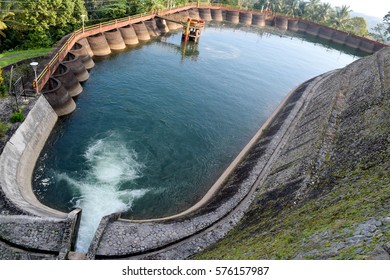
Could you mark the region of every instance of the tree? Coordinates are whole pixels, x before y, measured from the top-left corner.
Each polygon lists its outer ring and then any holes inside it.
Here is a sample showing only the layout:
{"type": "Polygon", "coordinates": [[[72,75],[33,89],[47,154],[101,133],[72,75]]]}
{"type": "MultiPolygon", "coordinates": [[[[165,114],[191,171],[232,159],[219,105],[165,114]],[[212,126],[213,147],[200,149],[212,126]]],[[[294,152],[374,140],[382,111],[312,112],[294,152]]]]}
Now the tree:
{"type": "Polygon", "coordinates": [[[334,11],[332,7],[329,3],[322,3],[318,8],[318,13],[316,19],[317,22],[324,24],[328,23],[331,18],[331,17],[334,12],[334,11]]]}
{"type": "Polygon", "coordinates": [[[302,16],[303,12],[300,5],[301,1],[299,0],[285,0],[284,3],[282,10],[283,8],[283,13],[287,15],[288,16],[297,17],[302,16]]]}
{"type": "Polygon", "coordinates": [[[321,4],[320,0],[311,0],[306,4],[305,9],[305,17],[311,20],[316,21],[317,21],[318,10],[321,4]]]}
{"type": "Polygon", "coordinates": [[[11,6],[9,2],[0,2],[0,36],[5,37],[6,37],[5,32],[4,34],[3,30],[7,29],[7,21],[9,21],[15,14],[9,10],[11,6]]]}
{"type": "Polygon", "coordinates": [[[337,29],[344,30],[348,29],[350,22],[350,11],[351,13],[350,7],[346,5],[342,5],[341,7],[336,7],[336,10],[334,15],[331,19],[331,22],[334,28],[335,26],[337,29]]]}
{"type": "Polygon", "coordinates": [[[15,15],[15,20],[18,24],[13,26],[13,41],[17,43],[21,41],[24,48],[48,47],[52,45],[64,35],[70,32],[81,25],[81,14],[86,14],[86,11],[83,0],[27,0],[23,1],[15,1],[13,5],[13,9],[18,11],[15,15]]]}
{"type": "Polygon", "coordinates": [[[126,16],[128,9],[128,0],[93,0],[88,3],[88,11],[89,9],[91,19],[99,21],[106,21],[112,19],[120,18],[126,16]]]}
{"type": "Polygon", "coordinates": [[[370,32],[370,34],[368,34],[376,40],[383,43],[389,43],[390,41],[390,12],[388,12],[383,18],[383,23],[379,23],[371,30],[375,32],[370,32]]]}
{"type": "Polygon", "coordinates": [[[347,31],[359,36],[366,36],[368,35],[367,26],[366,20],[362,17],[354,17],[350,19],[349,25],[346,31],[347,31]]]}

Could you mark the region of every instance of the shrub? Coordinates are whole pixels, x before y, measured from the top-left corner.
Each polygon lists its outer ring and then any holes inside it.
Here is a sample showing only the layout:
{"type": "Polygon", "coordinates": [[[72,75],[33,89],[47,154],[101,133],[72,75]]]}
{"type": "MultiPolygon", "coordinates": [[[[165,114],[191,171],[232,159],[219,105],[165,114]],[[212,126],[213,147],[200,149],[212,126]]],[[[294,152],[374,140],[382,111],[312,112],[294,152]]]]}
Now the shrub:
{"type": "Polygon", "coordinates": [[[6,87],[4,83],[3,72],[2,74],[2,69],[0,66],[0,96],[3,97],[6,95],[6,87]]]}
{"type": "Polygon", "coordinates": [[[9,125],[5,123],[1,122],[0,123],[0,138],[4,136],[7,132],[9,128],[9,125]]]}
{"type": "Polygon", "coordinates": [[[18,111],[14,113],[13,113],[10,118],[10,121],[13,123],[22,122],[25,118],[25,117],[22,111],[18,111]]]}

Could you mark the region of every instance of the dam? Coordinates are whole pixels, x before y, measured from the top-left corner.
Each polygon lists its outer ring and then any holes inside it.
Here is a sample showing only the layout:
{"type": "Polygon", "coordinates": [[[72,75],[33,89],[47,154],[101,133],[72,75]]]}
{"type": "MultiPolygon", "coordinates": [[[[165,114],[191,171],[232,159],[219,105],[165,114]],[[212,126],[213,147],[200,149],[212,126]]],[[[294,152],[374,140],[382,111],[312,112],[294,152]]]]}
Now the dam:
{"type": "MultiPolygon", "coordinates": [[[[257,28],[238,29],[233,26],[214,27],[211,23],[202,35],[195,61],[191,55],[183,60],[179,49],[180,33],[146,44],[139,49],[126,51],[100,59],[95,59],[96,66],[91,70],[91,77],[84,87],[84,92],[76,101],[78,110],[58,124],[58,128],[54,131],[37,165],[38,170],[35,174],[35,192],[45,205],[67,212],[76,207],[84,209],[80,230],[86,230],[91,240],[102,217],[113,212],[122,212],[121,216],[132,220],[160,218],[176,214],[188,209],[203,197],[213,183],[249,140],[280,102],[290,89],[300,82],[327,71],[347,65],[358,57],[307,42],[291,33],[282,35],[270,29],[260,36],[257,28]]],[[[90,242],[86,242],[82,249],[87,250],[90,242]]]]}
{"type": "MultiPolygon", "coordinates": [[[[194,77],[198,75],[203,71],[207,73],[204,69],[208,69],[203,64],[202,68],[197,69],[198,64],[199,68],[203,63],[209,63],[211,62],[207,60],[211,60],[214,56],[215,61],[213,63],[218,60],[228,60],[237,56],[237,59],[242,53],[240,52],[245,52],[245,50],[240,50],[240,45],[234,46],[233,42],[234,41],[243,41],[247,40],[251,41],[259,42],[258,46],[254,45],[257,48],[263,45],[267,48],[273,49],[277,49],[277,46],[286,45],[286,41],[282,40],[289,40],[293,42],[293,44],[297,44],[296,49],[292,48],[288,50],[293,53],[300,49],[300,50],[305,49],[306,40],[298,37],[298,40],[296,41],[291,34],[287,34],[279,31],[273,34],[271,31],[259,32],[263,34],[260,36],[247,28],[243,26],[241,30],[232,29],[228,29],[232,27],[227,27],[228,32],[235,32],[237,36],[230,36],[230,39],[233,40],[232,42],[227,42],[224,44],[220,44],[223,40],[219,37],[223,32],[221,27],[214,27],[202,34],[201,43],[198,50],[192,56],[188,56],[187,60],[184,54],[184,61],[182,55],[182,50],[180,50],[180,47],[175,46],[175,42],[179,41],[175,35],[175,34],[171,36],[167,36],[164,40],[156,40],[151,43],[145,44],[140,50],[136,49],[120,53],[116,53],[112,56],[106,58],[98,59],[100,58],[94,59],[96,63],[94,68],[90,71],[91,75],[88,80],[84,85],[83,83],[84,90],[83,94],[80,96],[76,102],[81,108],[77,109],[70,117],[67,117],[60,122],[55,129],[55,130],[59,131],[58,132],[60,136],[63,132],[65,136],[69,133],[61,129],[67,129],[66,126],[79,122],[83,125],[81,120],[82,116],[78,116],[78,113],[84,114],[85,113],[87,117],[93,115],[93,111],[88,113],[82,110],[82,106],[87,106],[92,100],[88,100],[88,96],[92,96],[94,93],[98,92],[98,88],[92,86],[97,84],[93,82],[94,76],[99,77],[98,80],[113,79],[113,77],[108,78],[103,76],[99,76],[99,74],[103,74],[105,68],[109,68],[112,63],[113,62],[122,60],[126,61],[126,56],[128,55],[130,60],[121,67],[118,68],[123,69],[129,65],[132,61],[133,58],[135,62],[136,61],[140,61],[143,63],[148,63],[145,55],[141,55],[138,57],[134,57],[134,53],[142,51],[146,48],[146,53],[148,53],[147,57],[153,56],[157,58],[157,54],[163,54],[170,58],[169,61],[175,60],[175,57],[177,62],[180,62],[180,57],[182,62],[177,64],[181,67],[185,66],[197,72],[192,73],[188,73],[188,77],[194,77]],[[271,41],[280,38],[281,42],[275,42],[274,45],[268,45],[265,43],[265,39],[261,39],[261,36],[268,37],[269,37],[271,41]],[[207,56],[203,57],[201,56],[205,53],[209,53],[208,59],[207,56]],[[196,63],[190,62],[196,59],[196,63]],[[85,95],[86,101],[83,101],[85,95]],[[203,42],[205,43],[202,47],[203,42]],[[208,34],[210,37],[208,38],[208,34]],[[210,41],[207,40],[210,39],[210,41]]],[[[225,147],[229,150],[232,150],[230,145],[235,146],[233,154],[230,154],[227,158],[223,159],[213,165],[217,165],[219,169],[211,172],[215,174],[220,174],[221,170],[221,166],[227,166],[231,162],[234,157],[242,148],[249,140],[251,136],[255,133],[258,128],[259,124],[260,124],[266,120],[268,115],[274,110],[283,98],[288,91],[300,82],[308,79],[314,76],[320,75],[322,73],[334,69],[336,64],[336,67],[342,67],[356,59],[359,56],[363,54],[358,52],[357,53],[353,50],[347,49],[347,53],[350,52],[350,54],[345,57],[340,58],[342,54],[338,51],[334,52],[335,56],[331,61],[332,51],[328,47],[324,46],[325,52],[331,55],[326,60],[322,60],[324,54],[318,55],[307,59],[311,61],[313,60],[324,61],[330,64],[322,66],[323,68],[315,67],[310,71],[303,73],[303,71],[299,71],[302,67],[306,69],[313,65],[310,62],[304,65],[297,63],[290,63],[285,60],[282,65],[276,67],[282,68],[286,68],[294,72],[297,76],[295,77],[297,80],[283,81],[282,83],[278,83],[281,77],[276,75],[272,75],[266,79],[268,82],[277,85],[281,85],[285,86],[275,91],[282,95],[276,96],[273,103],[269,100],[265,99],[261,100],[256,100],[248,103],[257,104],[267,104],[266,109],[267,110],[263,116],[259,116],[259,112],[255,110],[256,111],[244,112],[248,109],[247,105],[236,111],[232,110],[228,110],[222,107],[221,111],[225,112],[229,112],[234,114],[227,118],[232,119],[236,117],[238,113],[241,113],[241,111],[245,111],[242,113],[247,113],[247,116],[252,117],[255,115],[261,118],[249,121],[256,125],[249,129],[246,127],[242,127],[240,122],[237,127],[233,127],[227,128],[222,126],[220,129],[226,132],[226,134],[221,136],[217,134],[218,137],[215,138],[214,142],[209,142],[211,146],[218,146],[219,140],[222,139],[228,139],[232,135],[238,131],[240,131],[240,134],[246,135],[246,138],[239,140],[232,139],[239,142],[237,143],[219,145],[225,147]],[[297,66],[297,68],[291,68],[291,64],[297,66]],[[272,80],[272,76],[277,76],[277,79],[272,80]],[[303,76],[298,76],[302,74],[303,76]]],[[[96,257],[96,253],[100,258],[104,258],[104,256],[113,256],[117,255],[130,256],[137,253],[143,251],[142,247],[138,248],[133,245],[129,246],[130,245],[124,246],[126,252],[122,252],[123,248],[118,248],[118,251],[114,251],[113,249],[109,249],[110,239],[108,236],[110,236],[110,232],[111,230],[115,231],[119,229],[120,232],[129,233],[125,228],[131,228],[138,227],[138,230],[144,229],[150,231],[150,228],[155,226],[153,221],[147,222],[138,226],[136,221],[132,225],[127,223],[123,218],[129,217],[130,219],[134,214],[134,216],[142,219],[149,218],[159,218],[168,215],[172,215],[184,210],[189,207],[200,198],[207,192],[207,186],[210,186],[215,177],[211,177],[207,178],[202,178],[203,182],[200,185],[206,186],[206,189],[203,189],[199,194],[195,194],[191,195],[194,199],[194,201],[190,201],[186,204],[178,208],[174,207],[178,207],[173,205],[174,209],[169,210],[165,213],[161,213],[161,208],[155,209],[155,215],[149,216],[151,207],[145,212],[147,212],[146,216],[142,209],[142,205],[145,205],[145,203],[141,203],[138,206],[135,202],[139,199],[146,197],[149,191],[148,189],[136,188],[129,192],[124,191],[118,195],[122,197],[126,197],[125,201],[129,202],[129,197],[133,198],[135,203],[125,203],[114,211],[109,212],[104,214],[109,216],[104,217],[101,221],[98,230],[96,231],[97,235],[94,236],[94,241],[91,247],[87,248],[88,252],[88,256],[92,258],[96,257]],[[111,213],[116,211],[123,212],[123,210],[131,210],[130,212],[124,215],[126,216],[122,216],[123,214],[116,214],[108,215],[111,213]],[[138,210],[136,209],[140,209],[139,214],[135,214],[131,211],[138,210]]],[[[128,136],[122,136],[117,134],[117,132],[111,130],[107,132],[107,128],[105,132],[101,132],[92,137],[96,139],[96,142],[92,142],[87,140],[87,143],[83,145],[86,148],[78,147],[78,145],[83,146],[79,142],[74,136],[70,137],[74,139],[78,143],[71,149],[82,148],[76,154],[85,156],[81,161],[95,162],[90,166],[92,170],[96,170],[94,176],[98,179],[100,175],[103,180],[112,179],[109,183],[111,184],[117,181],[121,184],[123,178],[121,178],[122,167],[126,174],[131,177],[125,178],[124,177],[124,181],[132,181],[140,179],[142,180],[144,177],[143,173],[147,165],[144,161],[137,161],[144,156],[140,156],[132,146],[128,147],[126,143],[124,146],[121,142],[122,138],[128,138],[128,136]],[[109,173],[104,173],[105,169],[101,162],[97,164],[98,168],[96,168],[95,159],[99,160],[100,157],[108,158],[104,151],[108,151],[108,155],[113,155],[113,161],[118,161],[122,163],[126,164],[126,166],[119,166],[115,165],[108,166],[109,173]],[[119,149],[113,151],[105,147],[105,145],[108,141],[112,147],[113,145],[119,149]],[[114,170],[109,169],[114,166],[114,170]],[[119,179],[115,176],[119,174],[119,179]],[[99,168],[103,166],[103,169],[99,168]],[[131,166],[131,169],[128,168],[131,166]],[[115,174],[112,176],[110,175],[115,174]]],[[[126,88],[129,88],[133,84],[140,82],[149,83],[153,84],[152,80],[159,85],[163,84],[163,80],[158,82],[154,81],[158,75],[162,75],[163,73],[167,73],[170,75],[181,71],[176,71],[170,72],[171,66],[167,71],[166,67],[167,61],[161,61],[157,60],[162,68],[158,68],[157,66],[153,66],[153,64],[149,64],[149,69],[146,69],[146,72],[138,74],[141,76],[136,76],[134,80],[130,80],[130,84],[124,85],[122,91],[126,88]],[[153,73],[148,73],[151,67],[156,68],[157,72],[153,73]]],[[[106,37],[106,41],[102,40],[103,39],[101,35],[94,35],[93,39],[89,39],[90,43],[90,48],[101,56],[107,55],[112,52],[116,51],[116,49],[120,49],[122,45],[115,40],[114,30],[110,35],[106,37]],[[94,44],[94,42],[101,42],[101,43],[94,44]]],[[[143,241],[145,244],[148,243],[154,247],[158,248],[160,246],[166,246],[163,244],[172,243],[172,238],[175,239],[176,238],[181,239],[185,236],[189,234],[185,232],[185,228],[192,225],[183,226],[179,223],[188,223],[188,221],[181,220],[183,221],[178,220],[177,222],[178,224],[173,223],[172,227],[177,227],[179,230],[172,232],[172,235],[177,235],[177,237],[166,237],[162,238],[162,242],[161,240],[150,239],[151,242],[143,241]],[[163,238],[167,238],[164,242],[163,238]]],[[[79,178],[88,177],[88,175],[82,174],[78,177],[70,177],[69,174],[73,171],[69,172],[70,171],[57,170],[57,179],[62,182],[66,181],[71,185],[78,185],[81,183],[85,189],[89,183],[82,182],[79,178]],[[75,178],[77,179],[75,183],[75,178]]],[[[140,24],[134,27],[134,33],[138,35],[138,41],[146,41],[150,40],[151,36],[156,36],[156,32],[152,28],[146,29],[151,24],[147,23],[148,24],[140,24]]],[[[271,58],[273,57],[267,54],[263,48],[259,53],[259,57],[263,57],[267,60],[265,64],[261,66],[261,72],[257,69],[246,69],[249,73],[251,70],[254,77],[255,82],[258,77],[259,73],[264,73],[269,69],[269,65],[275,62],[276,60],[271,58]],[[262,56],[263,52],[265,54],[262,56]]],[[[114,104],[116,102],[120,104],[124,104],[118,97],[112,96],[103,95],[103,94],[112,92],[112,88],[103,88],[101,92],[97,94],[102,94],[100,101],[103,102],[107,102],[113,104],[113,108],[117,105],[114,104]]],[[[67,206],[63,206],[63,208],[57,210],[68,212],[75,207],[82,205],[78,204],[77,197],[73,199],[71,193],[67,198],[66,195],[66,191],[63,193],[65,197],[58,199],[63,199],[69,203],[71,203],[67,206]]],[[[38,175],[37,181],[44,183],[44,187],[48,187],[50,182],[50,175],[44,174],[40,178],[38,175]]],[[[79,82],[83,82],[85,75],[85,68],[84,71],[80,65],[77,69],[75,66],[75,68],[79,74],[77,75],[79,82]]],[[[189,112],[188,109],[184,106],[186,102],[188,103],[189,101],[185,99],[186,95],[181,95],[181,98],[183,98],[184,103],[179,106],[178,105],[179,109],[185,110],[185,114],[189,112]]],[[[210,112],[214,111],[214,110],[218,109],[219,104],[224,104],[220,101],[226,101],[227,97],[222,97],[224,98],[220,100],[214,101],[215,103],[210,112]]],[[[233,84],[239,84],[241,79],[250,80],[250,76],[242,76],[242,73],[239,75],[236,73],[234,73],[238,80],[233,84]]],[[[199,113],[200,106],[194,105],[197,101],[190,100],[190,107],[194,107],[198,109],[197,111],[193,113],[195,117],[199,117],[194,113],[199,113]]],[[[161,118],[156,120],[162,124],[163,128],[170,127],[171,123],[164,121],[165,120],[161,118]]],[[[233,104],[226,104],[227,108],[232,109],[238,100],[234,100],[234,92],[231,92],[231,99],[233,95],[233,104]]],[[[255,96],[255,92],[259,89],[254,85],[250,86],[255,89],[248,97],[248,101],[255,96]]],[[[75,134],[79,134],[85,132],[88,125],[77,129],[75,134]]],[[[149,97],[156,98],[153,90],[146,90],[145,95],[148,93],[149,97]]],[[[158,227],[162,227],[157,231],[164,231],[163,227],[168,227],[169,225],[161,223],[156,225],[158,227]]],[[[224,66],[220,66],[221,68],[218,72],[224,74],[227,69],[226,65],[224,66]]],[[[50,194],[48,194],[41,190],[42,191],[38,191],[38,197],[41,195],[43,198],[45,195],[50,196],[50,194]]],[[[56,142],[57,140],[49,139],[49,143],[51,143],[55,146],[58,142],[56,142]]],[[[181,140],[176,143],[172,143],[174,147],[178,147],[182,142],[181,140]]],[[[233,78],[226,78],[222,75],[220,78],[220,83],[224,81],[224,78],[229,80],[233,78]]],[[[194,123],[194,126],[201,122],[208,118],[203,118],[194,123]]],[[[180,134],[180,132],[184,129],[180,128],[176,128],[176,134],[180,134]]],[[[248,17],[244,15],[241,15],[242,20],[248,21],[248,17]]],[[[175,79],[180,80],[187,78],[182,76],[177,76],[175,79]]],[[[206,87],[205,90],[215,87],[216,86],[211,84],[206,87]]],[[[188,89],[180,89],[179,92],[183,93],[188,92],[188,89]]],[[[67,60],[72,61],[76,58],[71,56],[66,58],[67,60]]],[[[192,87],[195,89],[199,88],[199,84],[202,84],[198,80],[198,84],[192,87]]],[[[42,160],[42,165],[37,166],[38,170],[46,164],[42,160]]],[[[135,90],[133,87],[132,92],[139,91],[143,92],[139,87],[135,90]]],[[[160,100],[156,102],[161,105],[164,105],[163,100],[160,100]]],[[[99,116],[102,116],[104,123],[105,118],[112,118],[108,116],[105,117],[99,113],[99,116]]],[[[119,120],[116,122],[121,123],[126,122],[126,119],[122,120],[119,120]]],[[[211,161],[208,159],[201,163],[203,166],[207,161],[208,163],[211,161]]],[[[208,170],[213,166],[206,166],[202,168],[208,170]]],[[[196,174],[196,171],[192,170],[189,170],[190,174],[196,174]]],[[[199,174],[203,175],[197,177],[203,177],[204,171],[200,170],[199,174]]],[[[210,96],[203,96],[202,99],[210,99],[210,96]]],[[[166,197],[175,199],[175,197],[168,194],[166,197]]],[[[65,217],[59,213],[58,218],[62,219],[65,217]]],[[[208,17],[208,12],[203,10],[199,13],[205,13],[208,17]]],[[[73,108],[70,110],[74,110],[74,109],[72,104],[71,106],[64,106],[67,108],[73,108]]],[[[119,75],[119,72],[115,72],[115,68],[110,71],[119,75]]],[[[133,100],[130,102],[134,103],[138,101],[142,101],[143,100],[137,99],[139,100],[133,100]]],[[[44,157],[51,156],[44,151],[44,157]]],[[[229,88],[227,88],[222,91],[229,93],[229,88]]],[[[283,27],[283,19],[280,24],[278,20],[277,23],[283,27]]],[[[151,104],[151,100],[147,101],[143,101],[147,104],[151,104]]],[[[315,44],[322,45],[320,41],[316,41],[315,44]]],[[[279,52],[284,52],[285,50],[283,47],[279,52]]],[[[247,57],[249,61],[255,57],[247,57]]],[[[87,56],[83,59],[86,61],[89,60],[87,56]]],[[[100,100],[94,97],[93,97],[93,101],[100,100]]],[[[123,96],[128,96],[132,94],[123,94],[123,96]]],[[[75,228],[77,228],[77,221],[74,225],[75,228]]],[[[50,136],[53,138],[58,138],[58,136],[50,136]]],[[[91,106],[96,108],[96,105],[91,104],[91,106]]],[[[221,124],[221,119],[216,121],[221,124]]],[[[142,144],[148,143],[141,140],[142,144]]],[[[194,190],[194,185],[189,188],[194,190]]],[[[155,202],[151,202],[150,205],[156,204],[155,202]]],[[[251,92],[248,89],[243,92],[251,92]]],[[[199,181],[194,183],[195,185],[199,184],[199,181]]],[[[290,77],[291,76],[281,74],[282,76],[286,76],[290,77]]],[[[172,112],[170,107],[167,111],[172,112]]],[[[126,114],[130,113],[127,108],[126,114]]],[[[152,147],[149,152],[156,148],[152,147]]],[[[220,214],[216,211],[217,216],[223,214],[220,214]]],[[[40,106],[47,106],[44,104],[40,104],[40,106]]],[[[74,163],[75,161],[71,159],[71,163],[74,163]]],[[[205,154],[207,154],[211,151],[206,151],[205,154]]],[[[171,205],[173,204],[168,202],[167,205],[171,205]]],[[[205,216],[202,219],[204,224],[205,216]]],[[[119,109],[114,109],[117,113],[119,109]]],[[[161,139],[156,139],[157,143],[161,139]]],[[[56,202],[52,204],[58,205],[58,203],[56,202]]],[[[188,175],[183,176],[187,179],[188,175]]],[[[179,190],[179,193],[184,191],[183,190],[179,190]]],[[[297,60],[303,60],[302,56],[301,58],[297,60]]],[[[151,127],[152,132],[153,131],[154,127],[151,127]]],[[[233,11],[231,16],[234,17],[233,11]]],[[[86,48],[87,44],[82,47],[86,48]]],[[[156,133],[157,136],[162,134],[156,133]]],[[[225,155],[226,151],[221,154],[225,155]]],[[[233,68],[233,64],[229,67],[233,68]]],[[[127,73],[127,75],[131,75],[131,73],[127,73]]],[[[56,88],[56,86],[52,86],[52,88],[56,88]]],[[[195,93],[191,93],[193,97],[195,93]]],[[[133,108],[131,110],[139,110],[133,108]]],[[[227,117],[223,117],[224,121],[227,117]]],[[[192,138],[195,136],[191,136],[188,138],[192,138]]],[[[81,196],[85,196],[85,194],[81,194],[81,196]]],[[[207,215],[207,213],[203,213],[203,215],[207,215]]],[[[170,228],[167,232],[171,232],[170,228]]],[[[84,63],[85,67],[88,64],[84,63]]],[[[71,103],[71,101],[66,101],[66,103],[69,102],[71,103]]],[[[136,141],[133,138],[132,142],[136,141]]],[[[83,42],[80,41],[81,46],[83,42]]],[[[243,72],[239,70],[236,72],[243,72]]],[[[58,114],[59,110],[55,112],[58,114]]],[[[178,167],[171,167],[175,169],[178,167]]],[[[216,217],[212,219],[219,219],[216,217]]],[[[63,113],[68,111],[64,110],[63,113]]],[[[65,154],[60,157],[66,156],[65,154]]],[[[46,205],[50,206],[47,202],[46,205]]],[[[123,76],[121,79],[125,79],[123,76]]],[[[211,98],[215,98],[212,95],[211,98]]],[[[133,130],[137,130],[134,127],[133,130]]],[[[69,146],[66,143],[65,146],[69,146]]],[[[96,125],[101,126],[102,124],[96,125]]],[[[236,64],[238,60],[235,61],[236,64]]],[[[182,67],[178,69],[183,69],[182,67]]],[[[52,83],[54,84],[54,79],[52,83]]],[[[70,98],[66,100],[71,100],[70,98]]],[[[51,195],[52,197],[56,195],[51,195]]],[[[179,198],[175,200],[180,200],[179,198]]],[[[272,98],[275,98],[273,95],[272,98]]],[[[108,123],[107,120],[105,123],[108,123]]],[[[251,46],[253,49],[253,45],[251,46]]],[[[65,115],[68,113],[64,113],[65,115]]],[[[178,113],[174,113],[175,115],[178,113]]],[[[192,148],[191,143],[190,146],[192,148]]],[[[152,153],[148,156],[152,155],[152,153]]],[[[237,17],[240,18],[240,16],[237,17]]],[[[307,55],[307,53],[304,54],[307,55]]],[[[262,90],[265,91],[265,89],[262,90]]],[[[167,96],[170,97],[170,95],[167,96]]],[[[130,241],[125,242],[131,242],[130,241]]]]}

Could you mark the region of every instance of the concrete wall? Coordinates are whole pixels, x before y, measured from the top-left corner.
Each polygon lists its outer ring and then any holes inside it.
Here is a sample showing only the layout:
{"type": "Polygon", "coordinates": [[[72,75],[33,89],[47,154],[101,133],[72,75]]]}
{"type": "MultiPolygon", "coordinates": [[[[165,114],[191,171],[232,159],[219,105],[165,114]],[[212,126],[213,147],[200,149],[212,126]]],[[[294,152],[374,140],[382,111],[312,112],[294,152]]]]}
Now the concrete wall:
{"type": "Polygon", "coordinates": [[[6,145],[3,152],[0,157],[0,183],[3,191],[7,198],[11,200],[16,206],[33,215],[54,217],[59,218],[65,218],[67,214],[55,210],[41,204],[36,198],[32,191],[31,184],[32,173],[38,156],[46,141],[58,118],[55,112],[43,96],[41,96],[24,121],[6,145]]]}

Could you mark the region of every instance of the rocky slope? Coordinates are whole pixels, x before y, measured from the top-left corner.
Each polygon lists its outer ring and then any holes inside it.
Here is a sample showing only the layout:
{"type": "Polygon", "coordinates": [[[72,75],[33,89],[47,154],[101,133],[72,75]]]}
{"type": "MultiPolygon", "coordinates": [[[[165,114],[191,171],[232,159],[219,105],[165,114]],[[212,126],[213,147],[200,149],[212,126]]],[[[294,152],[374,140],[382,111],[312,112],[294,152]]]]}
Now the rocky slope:
{"type": "Polygon", "coordinates": [[[222,240],[194,257],[201,259],[390,259],[390,83],[390,49],[386,48],[371,56],[359,60],[344,68],[330,74],[315,85],[290,130],[289,134],[272,165],[271,170],[260,182],[250,207],[241,222],[222,240]]]}

